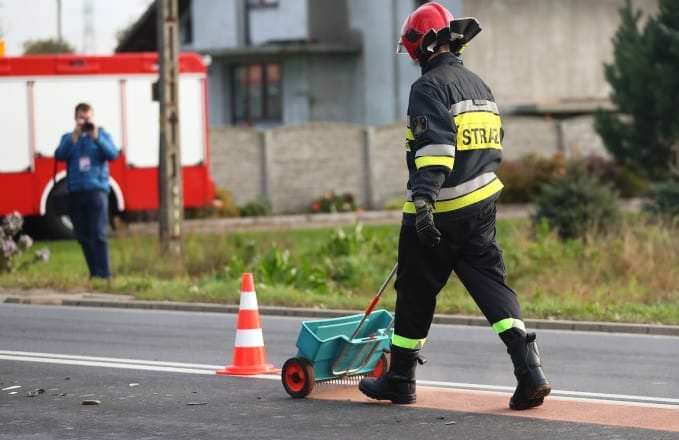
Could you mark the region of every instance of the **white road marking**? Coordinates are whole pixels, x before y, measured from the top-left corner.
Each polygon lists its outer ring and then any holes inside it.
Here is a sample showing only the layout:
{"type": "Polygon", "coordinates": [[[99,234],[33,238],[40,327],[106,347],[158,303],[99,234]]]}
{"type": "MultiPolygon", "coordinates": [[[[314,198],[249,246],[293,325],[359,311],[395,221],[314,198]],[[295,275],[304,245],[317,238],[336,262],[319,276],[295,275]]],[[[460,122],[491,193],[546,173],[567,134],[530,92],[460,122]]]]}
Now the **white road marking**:
{"type": "Polygon", "coordinates": [[[0,354],[0,359],[5,360],[56,364],[113,368],[152,371],[194,374],[215,375],[215,369],[182,368],[176,367],[160,366],[144,364],[132,364],[121,362],[111,362],[91,361],[71,359],[54,358],[25,356],[7,355],[0,354]]]}
{"type": "MultiPolygon", "coordinates": [[[[215,371],[224,367],[220,365],[213,365],[185,363],[89,356],[0,350],[0,359],[4,360],[69,365],[165,372],[207,375],[215,375],[215,371]]],[[[556,399],[563,400],[580,401],[661,408],[678,409],[679,399],[649,396],[596,393],[562,390],[553,390],[552,394],[556,399]]],[[[448,388],[482,392],[506,394],[513,392],[513,387],[478,384],[422,380],[417,380],[418,385],[434,388],[448,388]]],[[[246,377],[280,381],[280,375],[272,374],[241,376],[246,377]]]]}
{"type": "Polygon", "coordinates": [[[186,368],[211,369],[218,369],[223,368],[223,365],[211,365],[187,363],[168,362],[148,360],[142,360],[122,358],[99,357],[76,355],[72,355],[34,352],[10,351],[0,350],[0,355],[11,356],[22,356],[37,357],[93,361],[120,363],[138,364],[186,368]]]}

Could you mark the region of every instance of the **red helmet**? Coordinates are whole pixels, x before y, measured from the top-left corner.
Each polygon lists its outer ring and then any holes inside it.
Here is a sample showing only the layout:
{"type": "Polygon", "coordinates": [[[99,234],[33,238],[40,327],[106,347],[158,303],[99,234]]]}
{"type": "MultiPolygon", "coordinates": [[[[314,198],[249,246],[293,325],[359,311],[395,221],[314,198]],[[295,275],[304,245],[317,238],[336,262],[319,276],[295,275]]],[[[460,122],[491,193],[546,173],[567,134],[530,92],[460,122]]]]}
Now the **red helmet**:
{"type": "Polygon", "coordinates": [[[420,63],[425,60],[430,54],[434,52],[439,44],[450,41],[450,33],[451,23],[454,19],[453,15],[444,7],[436,2],[428,2],[419,7],[409,15],[403,24],[399,44],[399,53],[404,47],[412,59],[420,63]]]}

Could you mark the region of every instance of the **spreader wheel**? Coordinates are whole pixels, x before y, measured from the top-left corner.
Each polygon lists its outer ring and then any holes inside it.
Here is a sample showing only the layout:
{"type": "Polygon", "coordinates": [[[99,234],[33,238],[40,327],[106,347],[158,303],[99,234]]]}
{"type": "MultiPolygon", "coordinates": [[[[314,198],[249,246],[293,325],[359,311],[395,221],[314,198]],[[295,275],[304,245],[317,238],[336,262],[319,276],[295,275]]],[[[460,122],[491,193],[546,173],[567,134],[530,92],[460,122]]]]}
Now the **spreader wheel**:
{"type": "Polygon", "coordinates": [[[389,366],[389,362],[386,354],[383,353],[378,360],[375,366],[372,371],[368,373],[368,377],[379,378],[388,371],[389,366]]]}
{"type": "Polygon", "coordinates": [[[287,393],[294,398],[303,398],[310,394],[314,387],[314,372],[312,364],[306,359],[301,357],[294,357],[287,360],[283,366],[281,376],[283,385],[287,393]]]}

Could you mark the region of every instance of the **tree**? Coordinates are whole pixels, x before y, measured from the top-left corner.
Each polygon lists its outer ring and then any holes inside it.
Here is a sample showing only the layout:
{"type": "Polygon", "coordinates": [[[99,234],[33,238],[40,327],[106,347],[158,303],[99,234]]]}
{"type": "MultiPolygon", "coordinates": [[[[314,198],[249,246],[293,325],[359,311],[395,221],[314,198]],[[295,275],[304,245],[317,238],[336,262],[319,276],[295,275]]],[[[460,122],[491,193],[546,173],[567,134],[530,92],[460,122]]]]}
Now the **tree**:
{"type": "Polygon", "coordinates": [[[74,53],[75,51],[74,47],[69,43],[67,41],[50,38],[51,39],[45,39],[29,40],[24,43],[24,55],[52,54],[69,53],[74,53]]]}
{"type": "Polygon", "coordinates": [[[621,23],[613,39],[614,51],[613,63],[604,65],[605,76],[612,89],[611,99],[619,112],[614,113],[600,111],[595,118],[595,128],[602,138],[606,147],[617,161],[654,181],[666,180],[675,170],[679,173],[679,110],[676,102],[679,95],[679,3],[675,0],[659,0],[659,15],[650,17],[642,29],[640,25],[641,12],[633,9],[629,0],[620,11],[621,23]]]}

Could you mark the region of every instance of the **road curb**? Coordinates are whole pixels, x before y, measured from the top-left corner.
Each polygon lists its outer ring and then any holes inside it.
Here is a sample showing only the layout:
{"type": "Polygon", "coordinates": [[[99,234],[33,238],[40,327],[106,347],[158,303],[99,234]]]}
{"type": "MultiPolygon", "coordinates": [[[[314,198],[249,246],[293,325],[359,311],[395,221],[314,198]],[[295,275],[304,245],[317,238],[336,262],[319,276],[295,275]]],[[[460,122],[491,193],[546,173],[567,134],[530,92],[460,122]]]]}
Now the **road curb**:
{"type": "MultiPolygon", "coordinates": [[[[669,325],[657,325],[588,321],[525,319],[527,326],[532,329],[566,330],[657,335],[679,336],[679,326],[669,325]]],[[[238,313],[238,305],[157,301],[129,301],[86,299],[63,299],[60,304],[66,306],[102,307],[111,308],[146,309],[222,313],[238,313]]],[[[262,315],[316,318],[330,318],[354,314],[362,312],[353,310],[301,308],[266,306],[260,306],[259,310],[262,315]]],[[[442,315],[436,314],[433,322],[439,324],[478,326],[487,327],[488,323],[484,318],[475,316],[455,315],[442,315]]],[[[4,302],[8,303],[31,304],[45,304],[39,301],[33,301],[29,298],[21,298],[8,296],[4,302]]]]}

